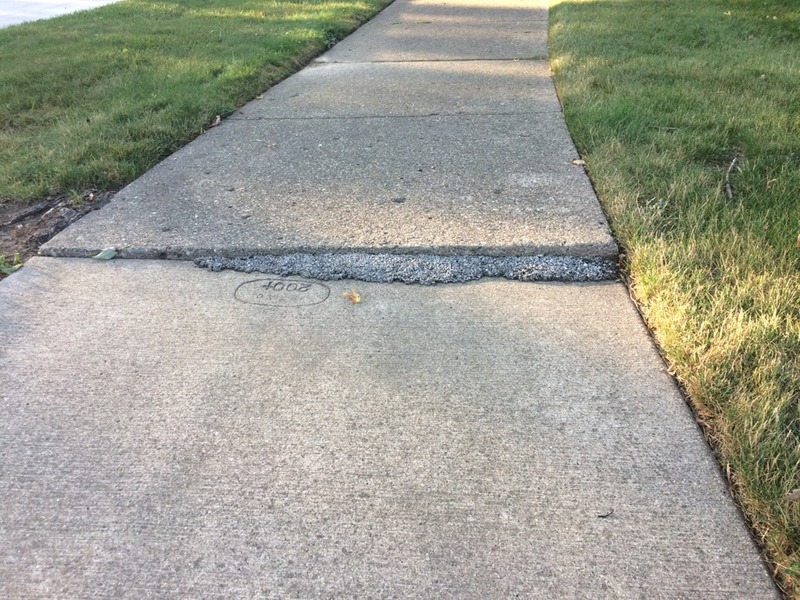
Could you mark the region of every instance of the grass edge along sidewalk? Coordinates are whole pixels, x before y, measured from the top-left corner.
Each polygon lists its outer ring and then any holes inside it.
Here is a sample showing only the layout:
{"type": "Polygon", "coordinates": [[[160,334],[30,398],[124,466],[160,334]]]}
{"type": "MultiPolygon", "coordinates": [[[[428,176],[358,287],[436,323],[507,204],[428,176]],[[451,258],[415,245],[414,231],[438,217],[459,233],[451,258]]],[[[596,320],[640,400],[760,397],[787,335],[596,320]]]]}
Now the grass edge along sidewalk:
{"type": "Polygon", "coordinates": [[[736,496],[787,596],[800,599],[800,503],[791,492],[800,486],[800,117],[800,8],[787,0],[717,0],[613,1],[552,0],[550,28],[551,63],[568,124],[622,249],[632,292],[671,367],[688,394],[697,417],[719,457],[736,496]]]}
{"type": "Polygon", "coordinates": [[[128,183],[211,126],[217,114],[223,117],[299,68],[385,7],[390,0],[173,0],[163,3],[141,0],[125,0],[119,3],[62,17],[0,29],[0,175],[0,201],[31,201],[48,195],[69,194],[79,197],[85,189],[114,190],[128,183]]]}

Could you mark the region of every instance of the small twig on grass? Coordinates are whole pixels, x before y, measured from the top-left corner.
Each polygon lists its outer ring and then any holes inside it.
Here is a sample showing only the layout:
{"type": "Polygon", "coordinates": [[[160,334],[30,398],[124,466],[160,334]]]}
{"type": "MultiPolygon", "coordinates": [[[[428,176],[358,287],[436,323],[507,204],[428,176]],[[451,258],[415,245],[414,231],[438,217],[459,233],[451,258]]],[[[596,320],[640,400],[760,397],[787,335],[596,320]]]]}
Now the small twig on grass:
{"type": "Polygon", "coordinates": [[[733,190],[730,181],[730,175],[732,171],[736,166],[739,157],[734,157],[726,173],[725,178],[725,187],[726,195],[729,200],[733,200],[733,190]]]}

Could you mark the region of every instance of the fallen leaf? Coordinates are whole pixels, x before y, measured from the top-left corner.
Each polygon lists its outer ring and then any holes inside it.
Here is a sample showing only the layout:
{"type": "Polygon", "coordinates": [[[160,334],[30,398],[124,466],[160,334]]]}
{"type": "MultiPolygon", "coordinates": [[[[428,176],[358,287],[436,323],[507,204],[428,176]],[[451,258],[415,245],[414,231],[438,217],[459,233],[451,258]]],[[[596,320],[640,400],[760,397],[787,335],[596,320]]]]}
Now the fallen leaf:
{"type": "Polygon", "coordinates": [[[799,248],[800,246],[800,234],[798,234],[796,243],[799,248]]]}
{"type": "Polygon", "coordinates": [[[7,275],[9,275],[17,270],[22,267],[22,263],[18,263],[9,265],[0,264],[0,273],[7,275]]]}
{"type": "Polygon", "coordinates": [[[574,164],[580,166],[585,166],[586,164],[586,162],[584,160],[580,159],[575,159],[571,161],[573,165],[574,164]]]}
{"type": "Polygon", "coordinates": [[[209,128],[218,126],[221,122],[221,118],[220,115],[216,115],[214,119],[209,128]]]}
{"type": "Polygon", "coordinates": [[[351,302],[351,304],[357,304],[361,302],[362,298],[358,291],[354,288],[341,294],[344,298],[351,302]]]}
{"type": "Polygon", "coordinates": [[[108,248],[104,249],[96,255],[91,258],[101,260],[109,260],[114,258],[117,254],[116,248],[108,248]]]}
{"type": "Polygon", "coordinates": [[[785,496],[785,500],[792,502],[800,502],[800,488],[794,490],[785,496]]]}

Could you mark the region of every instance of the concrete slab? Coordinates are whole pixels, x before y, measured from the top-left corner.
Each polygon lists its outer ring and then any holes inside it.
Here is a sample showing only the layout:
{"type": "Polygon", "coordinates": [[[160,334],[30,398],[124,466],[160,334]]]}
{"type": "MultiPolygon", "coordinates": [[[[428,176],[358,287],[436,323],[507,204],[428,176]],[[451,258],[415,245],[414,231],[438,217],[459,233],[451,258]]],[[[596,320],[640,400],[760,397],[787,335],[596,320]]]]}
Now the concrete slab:
{"type": "Polygon", "coordinates": [[[517,59],[545,58],[547,54],[547,16],[548,2],[541,0],[506,0],[499,2],[460,0],[444,2],[433,0],[414,0],[407,2],[395,2],[375,18],[318,59],[324,62],[427,61],[436,60],[517,59]]]}
{"type": "Polygon", "coordinates": [[[0,594],[4,597],[164,597],[656,598],[757,599],[778,597],[693,419],[658,357],[621,284],[539,284],[486,280],[471,284],[430,287],[349,282],[325,283],[197,269],[184,262],[37,259],[0,284],[0,411],[0,594]],[[355,305],[341,295],[355,286],[362,300],[355,305]]]}
{"type": "Polygon", "coordinates": [[[223,256],[339,251],[422,252],[440,254],[615,256],[617,249],[583,168],[570,163],[577,156],[560,114],[536,114],[435,116],[406,118],[303,119],[227,121],[184,148],[119,193],[111,204],[81,220],[41,248],[43,253],[55,256],[85,256],[104,247],[116,247],[124,258],[223,256]]]}
{"type": "MultiPolygon", "coordinates": [[[[565,126],[546,61],[462,61],[319,65],[306,69],[281,84],[123,190],[108,208],[92,215],[42,247],[42,253],[53,256],[87,256],[110,246],[129,258],[195,258],[201,256],[239,257],[257,254],[360,252],[503,255],[542,255],[613,259],[618,251],[583,169],[570,163],[577,155],[565,126]]],[[[510,39],[505,29],[527,17],[546,27],[546,2],[510,0],[489,4],[468,0],[446,3],[423,1],[395,2],[372,23],[378,28],[354,34],[386,46],[380,28],[411,20],[418,25],[429,17],[477,28],[475,33],[459,32],[459,39],[471,46],[479,34],[501,41],[510,39]],[[502,36],[490,28],[493,23],[505,28],[502,36]]],[[[445,37],[436,32],[427,41],[450,51],[445,37]]]]}
{"type": "Polygon", "coordinates": [[[387,116],[413,116],[467,114],[478,115],[551,112],[560,114],[561,110],[550,75],[548,61],[456,61],[451,62],[351,63],[316,64],[299,72],[266,92],[262,99],[249,103],[234,115],[232,119],[253,118],[313,118],[387,116]]]}

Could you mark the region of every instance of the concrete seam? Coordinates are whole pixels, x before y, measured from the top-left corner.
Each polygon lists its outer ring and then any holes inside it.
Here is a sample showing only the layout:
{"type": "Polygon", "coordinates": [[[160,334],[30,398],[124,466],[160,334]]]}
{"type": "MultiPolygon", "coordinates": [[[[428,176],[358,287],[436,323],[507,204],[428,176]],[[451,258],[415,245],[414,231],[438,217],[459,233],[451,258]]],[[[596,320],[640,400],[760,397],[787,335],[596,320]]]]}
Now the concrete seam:
{"type": "Polygon", "coordinates": [[[324,116],[302,117],[286,117],[250,116],[242,115],[229,117],[226,121],[300,121],[333,120],[378,119],[424,119],[438,117],[460,117],[467,116],[490,117],[496,117],[526,115],[537,115],[562,114],[558,109],[551,111],[528,111],[488,113],[472,112],[440,113],[433,113],[418,115],[411,114],[393,115],[379,115],[324,116]]]}
{"type": "Polygon", "coordinates": [[[457,63],[480,62],[549,62],[549,57],[545,55],[535,55],[527,57],[503,58],[463,58],[429,59],[385,60],[359,61],[338,61],[325,59],[323,55],[311,61],[310,67],[319,67],[332,64],[345,65],[361,65],[382,64],[401,63],[405,64],[418,63],[443,63],[450,62],[457,63]]]}
{"type": "Polygon", "coordinates": [[[440,63],[488,62],[541,62],[549,59],[548,55],[534,55],[523,57],[503,57],[481,58],[469,58],[459,59],[455,58],[439,59],[409,59],[405,60],[401,59],[389,60],[357,61],[340,61],[328,59],[321,57],[314,60],[313,63],[321,65],[328,64],[372,64],[415,63],[423,62],[440,63]]]}

